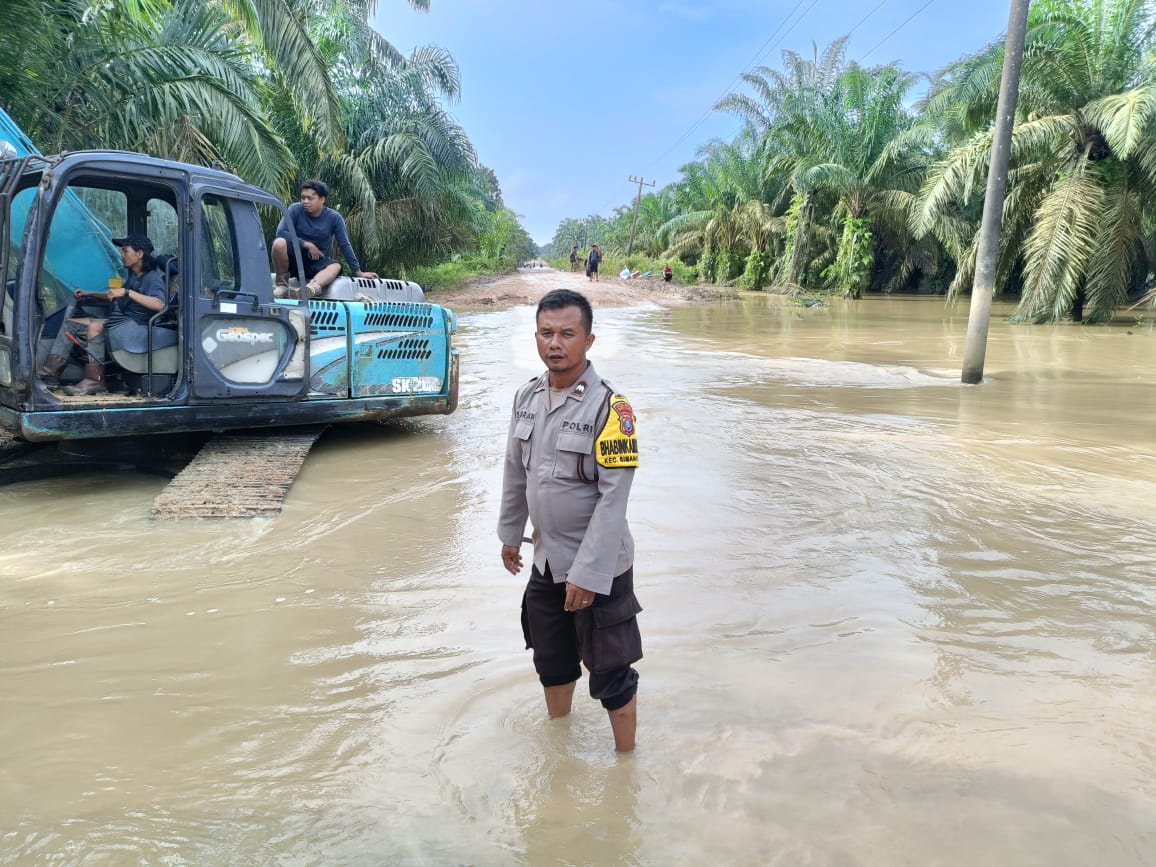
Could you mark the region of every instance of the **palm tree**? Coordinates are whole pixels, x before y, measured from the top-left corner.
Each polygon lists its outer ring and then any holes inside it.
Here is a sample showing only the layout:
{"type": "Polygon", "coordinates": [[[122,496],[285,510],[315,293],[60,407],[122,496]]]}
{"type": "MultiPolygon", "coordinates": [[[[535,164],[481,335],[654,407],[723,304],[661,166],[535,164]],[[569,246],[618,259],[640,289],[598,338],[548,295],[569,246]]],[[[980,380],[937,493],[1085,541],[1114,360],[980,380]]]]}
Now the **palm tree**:
{"type": "Polygon", "coordinates": [[[418,49],[408,60],[379,62],[376,75],[343,77],[339,85],[345,107],[349,153],[331,159],[319,150],[320,173],[336,179],[346,202],[351,231],[379,262],[431,261],[456,248],[471,245],[484,221],[476,222],[480,190],[472,174],[478,169],[476,155],[467,136],[438,101],[455,98],[460,89],[456,65],[442,49],[418,49]]]}
{"type": "Polygon", "coordinates": [[[673,185],[669,185],[661,190],[644,195],[638,205],[638,210],[635,240],[635,246],[646,255],[653,258],[661,255],[665,247],[659,241],[659,229],[676,215],[675,190],[673,185]]]}
{"type": "MultiPolygon", "coordinates": [[[[141,149],[156,155],[223,164],[254,181],[286,193],[293,160],[264,116],[258,95],[265,87],[284,93],[300,123],[331,154],[343,148],[343,112],[330,70],[341,65],[333,45],[340,44],[374,58],[395,59],[398,52],[367,23],[373,4],[364,1],[336,3],[309,0],[6,0],[0,7],[0,98],[20,125],[48,151],[100,145],[141,149]],[[314,38],[313,27],[330,41],[314,38]]],[[[428,9],[428,0],[408,0],[415,9],[428,9]]]]}
{"type": "Polygon", "coordinates": [[[718,107],[743,116],[751,134],[758,137],[766,175],[788,177],[793,193],[786,258],[780,270],[787,283],[803,283],[806,272],[819,270],[814,255],[821,254],[830,265],[823,272],[827,280],[855,299],[871,284],[875,269],[877,237],[888,236],[902,246],[906,232],[905,214],[897,213],[894,192],[915,191],[919,178],[890,145],[911,126],[912,118],[904,104],[918,77],[892,64],[868,68],[844,61],[846,42],[843,38],[809,61],[792,52],[784,52],[785,73],[763,67],[743,76],[758,98],[735,95],[722,100],[718,107]],[[810,243],[813,219],[841,235],[836,251],[810,243]]]}
{"type": "Polygon", "coordinates": [[[575,218],[565,218],[560,223],[554,234],[551,243],[557,255],[567,254],[573,247],[581,248],[584,242],[585,232],[582,222],[575,218]]]}
{"type": "Polygon", "coordinates": [[[757,153],[758,146],[752,135],[741,135],[732,142],[712,141],[699,150],[700,161],[682,167],[682,178],[671,198],[677,214],[656,230],[656,239],[666,245],[666,254],[679,257],[686,261],[697,261],[702,278],[709,281],[723,282],[738,277],[752,248],[751,213],[766,214],[762,209],[752,207],[776,196],[766,182],[757,153]]]}
{"type": "Polygon", "coordinates": [[[53,8],[43,0],[6,0],[0,7],[0,89],[0,103],[27,132],[33,132],[29,122],[29,109],[38,103],[41,93],[42,83],[52,79],[52,69],[59,61],[59,52],[66,36],[80,14],[79,4],[59,3],[53,8]]]}
{"type": "Polygon", "coordinates": [[[219,9],[194,0],[177,0],[141,10],[125,3],[101,6],[82,17],[79,4],[68,4],[56,18],[57,30],[43,38],[45,46],[63,40],[69,49],[58,56],[51,75],[19,91],[19,120],[46,151],[102,146],[147,152],[153,155],[206,164],[221,164],[264,186],[279,187],[293,157],[267,122],[261,108],[259,83],[252,73],[253,56],[244,43],[233,40],[228,20],[219,9]]]}
{"type": "MultiPolygon", "coordinates": [[[[1037,0],[1030,12],[1019,103],[1019,122],[1014,132],[998,275],[1002,286],[1019,281],[1022,295],[1014,317],[1017,321],[1052,322],[1072,313],[1089,321],[1107,321],[1146,277],[1150,263],[1144,246],[1156,199],[1156,80],[1151,56],[1155,22],[1150,4],[1142,0],[1037,0]]],[[[977,229],[970,229],[990,160],[991,131],[1004,46],[996,43],[946,69],[925,108],[943,131],[967,137],[928,173],[911,224],[919,234],[943,236],[958,257],[959,269],[951,290],[968,288],[973,274],[977,229]]]]}

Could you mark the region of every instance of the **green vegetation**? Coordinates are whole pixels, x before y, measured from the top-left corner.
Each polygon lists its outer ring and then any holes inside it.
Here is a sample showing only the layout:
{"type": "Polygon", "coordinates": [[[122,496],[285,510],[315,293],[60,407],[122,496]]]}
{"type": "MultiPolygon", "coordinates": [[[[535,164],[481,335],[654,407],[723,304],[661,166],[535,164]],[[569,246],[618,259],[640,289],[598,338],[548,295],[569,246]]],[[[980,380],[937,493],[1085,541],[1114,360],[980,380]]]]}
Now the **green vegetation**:
{"type": "Polygon", "coordinates": [[[418,266],[404,271],[401,276],[418,283],[428,292],[457,288],[465,285],[473,278],[481,276],[490,276],[514,271],[518,263],[507,259],[497,261],[474,255],[455,258],[450,261],[434,265],[418,266]]]}
{"type": "MultiPolygon", "coordinates": [[[[925,98],[908,108],[919,77],[893,64],[865,67],[847,60],[845,39],[808,58],[784,51],[782,69],[760,67],[743,76],[746,92],[729,95],[715,107],[740,117],[745,125],[734,141],[707,144],[675,183],[641,198],[633,248],[655,259],[673,258],[703,281],[770,289],[811,298],[819,291],[857,298],[866,292],[966,292],[971,285],[1004,48],[1001,39],[935,73],[925,98]]],[[[1036,0],[1031,8],[1004,218],[998,285],[1005,295],[1018,299],[1017,321],[1048,322],[1068,317],[1102,322],[1148,294],[1156,253],[1156,16],[1146,0],[1036,0]]],[[[551,243],[556,253],[598,242],[613,262],[628,246],[633,205],[622,205],[611,216],[563,220],[551,243]]]]}
{"type": "MultiPolygon", "coordinates": [[[[225,168],[292,201],[300,180],[323,177],[333,189],[328,204],[344,213],[355,247],[368,267],[389,275],[469,257],[470,269],[504,270],[507,263],[534,256],[535,246],[512,212],[505,208],[494,172],[479,164],[470,141],[441,105],[459,95],[459,75],[454,59],[438,47],[419,48],[406,58],[368,24],[372,0],[4,0],[0,8],[0,103],[44,152],[110,147],[225,168]]],[[[414,10],[428,9],[428,0],[408,0],[414,10]]]]}

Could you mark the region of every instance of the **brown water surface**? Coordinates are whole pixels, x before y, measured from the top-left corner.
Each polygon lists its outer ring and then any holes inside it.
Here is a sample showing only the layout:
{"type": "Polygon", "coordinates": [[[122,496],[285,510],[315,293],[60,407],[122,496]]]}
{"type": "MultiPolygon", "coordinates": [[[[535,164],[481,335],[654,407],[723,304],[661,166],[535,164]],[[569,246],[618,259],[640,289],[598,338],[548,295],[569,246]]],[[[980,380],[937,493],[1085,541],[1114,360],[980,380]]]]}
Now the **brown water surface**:
{"type": "Polygon", "coordinates": [[[503,442],[513,388],[537,372],[530,308],[462,314],[463,398],[455,416],[331,433],[315,449],[278,519],[163,525],[147,513],[164,480],[140,476],[81,476],[0,488],[0,864],[426,864],[1139,865],[1156,863],[1156,600],[1152,506],[1156,499],[1156,335],[1150,327],[992,327],[984,385],[957,382],[967,310],[936,299],[883,300],[802,310],[759,297],[702,307],[599,310],[593,360],[635,402],[644,453],[631,505],[644,638],[638,752],[615,757],[604,712],[581,692],[571,719],[548,722],[517,624],[521,584],[501,570],[495,533],[503,442]]]}

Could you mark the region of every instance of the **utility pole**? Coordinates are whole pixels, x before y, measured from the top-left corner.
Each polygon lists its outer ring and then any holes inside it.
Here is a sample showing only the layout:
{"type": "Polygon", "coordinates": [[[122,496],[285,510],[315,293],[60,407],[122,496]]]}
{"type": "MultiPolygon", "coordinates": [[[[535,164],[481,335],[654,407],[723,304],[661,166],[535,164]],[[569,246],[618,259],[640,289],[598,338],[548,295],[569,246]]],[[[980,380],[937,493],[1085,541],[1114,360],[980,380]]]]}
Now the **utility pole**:
{"type": "Polygon", "coordinates": [[[627,256],[631,255],[637,220],[637,214],[642,192],[643,185],[654,187],[656,182],[646,182],[640,177],[630,176],[629,182],[638,184],[638,190],[634,207],[634,211],[630,236],[627,252],[627,256]]]}
{"type": "Polygon", "coordinates": [[[964,384],[975,384],[982,381],[991,308],[997,267],[999,240],[1006,187],[1011,141],[1017,102],[1030,0],[1011,0],[1005,51],[984,207],[979,237],[961,379],[964,384]]]}

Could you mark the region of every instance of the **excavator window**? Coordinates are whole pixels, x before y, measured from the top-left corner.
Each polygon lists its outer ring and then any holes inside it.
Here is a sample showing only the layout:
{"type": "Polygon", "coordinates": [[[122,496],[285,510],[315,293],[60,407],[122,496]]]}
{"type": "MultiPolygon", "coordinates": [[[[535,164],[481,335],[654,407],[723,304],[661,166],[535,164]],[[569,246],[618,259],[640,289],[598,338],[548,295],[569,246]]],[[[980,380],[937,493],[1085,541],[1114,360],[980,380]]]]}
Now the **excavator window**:
{"type": "Polygon", "coordinates": [[[237,259],[229,209],[226,201],[214,195],[205,195],[201,202],[202,238],[200,251],[201,277],[201,293],[209,298],[221,290],[237,290],[237,259]]]}
{"type": "Polygon", "coordinates": [[[146,203],[147,236],[151,239],[158,253],[175,255],[179,254],[179,223],[176,211],[172,204],[166,200],[158,198],[149,198],[146,203]]]}

